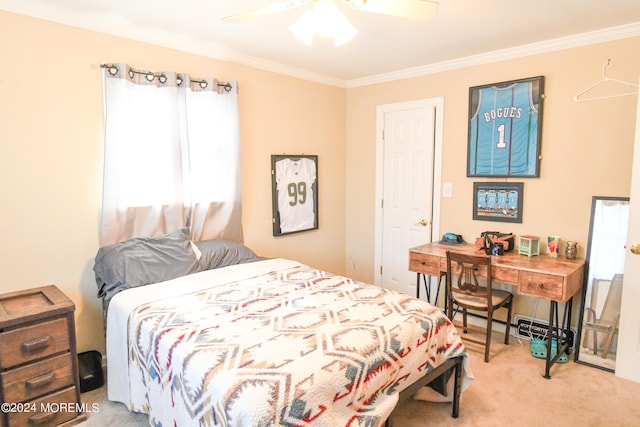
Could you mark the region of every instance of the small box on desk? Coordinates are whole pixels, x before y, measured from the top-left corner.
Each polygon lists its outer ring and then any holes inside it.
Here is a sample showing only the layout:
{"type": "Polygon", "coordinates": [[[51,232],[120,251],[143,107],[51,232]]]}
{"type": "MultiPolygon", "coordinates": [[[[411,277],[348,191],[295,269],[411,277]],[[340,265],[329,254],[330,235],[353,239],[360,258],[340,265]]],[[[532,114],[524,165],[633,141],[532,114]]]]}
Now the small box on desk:
{"type": "Polygon", "coordinates": [[[539,243],[539,237],[535,236],[519,236],[519,246],[518,253],[524,255],[531,256],[535,256],[539,255],[540,248],[539,243]]]}

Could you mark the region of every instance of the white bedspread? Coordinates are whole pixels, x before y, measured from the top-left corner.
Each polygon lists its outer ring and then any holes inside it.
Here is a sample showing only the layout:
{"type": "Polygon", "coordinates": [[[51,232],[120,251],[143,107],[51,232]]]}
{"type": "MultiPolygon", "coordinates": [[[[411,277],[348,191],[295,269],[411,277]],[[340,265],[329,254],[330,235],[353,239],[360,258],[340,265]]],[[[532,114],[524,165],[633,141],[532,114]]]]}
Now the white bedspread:
{"type": "Polygon", "coordinates": [[[131,410],[148,413],[151,425],[174,426],[266,426],[270,425],[365,426],[381,425],[396,405],[399,392],[447,359],[464,353],[464,348],[456,330],[441,312],[427,303],[408,296],[319,271],[289,260],[274,259],[211,270],[121,292],[111,300],[107,322],[108,398],[126,404],[131,410]]]}

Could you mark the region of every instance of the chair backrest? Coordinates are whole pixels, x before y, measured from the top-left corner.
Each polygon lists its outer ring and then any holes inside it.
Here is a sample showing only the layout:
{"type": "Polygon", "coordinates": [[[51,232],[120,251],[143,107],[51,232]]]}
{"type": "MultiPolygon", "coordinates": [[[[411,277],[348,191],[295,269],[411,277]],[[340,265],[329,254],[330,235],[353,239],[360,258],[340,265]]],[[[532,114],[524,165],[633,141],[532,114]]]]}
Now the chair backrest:
{"type": "Polygon", "coordinates": [[[489,302],[492,296],[491,259],[489,256],[479,255],[470,255],[453,251],[447,251],[447,290],[450,295],[462,294],[471,296],[486,297],[489,302]],[[457,286],[453,286],[455,281],[457,286]]]}

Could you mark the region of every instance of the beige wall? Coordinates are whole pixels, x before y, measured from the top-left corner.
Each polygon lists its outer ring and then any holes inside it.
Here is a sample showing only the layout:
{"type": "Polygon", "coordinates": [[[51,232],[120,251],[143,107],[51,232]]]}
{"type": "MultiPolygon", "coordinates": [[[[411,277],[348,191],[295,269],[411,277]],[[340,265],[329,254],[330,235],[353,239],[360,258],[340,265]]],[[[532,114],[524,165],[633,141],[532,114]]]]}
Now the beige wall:
{"type": "MultiPolygon", "coordinates": [[[[453,183],[453,197],[441,199],[441,232],[451,231],[462,235],[470,243],[483,231],[488,230],[538,235],[545,239],[547,235],[559,235],[565,240],[576,240],[579,244],[579,256],[585,257],[592,196],[629,196],[637,96],[630,96],[575,104],[573,96],[601,79],[601,67],[610,57],[615,65],[609,74],[636,83],[640,74],[639,37],[441,73],[347,90],[347,111],[346,254],[349,260],[346,264],[347,275],[369,282],[374,282],[374,253],[376,106],[380,105],[434,97],[444,97],[444,114],[442,183],[453,183]],[[472,220],[472,182],[488,180],[466,177],[466,160],[469,86],[545,75],[541,169],[540,178],[510,179],[524,182],[523,224],[514,224],[472,220]]],[[[521,297],[516,305],[524,315],[534,315],[533,302],[521,297]]],[[[548,312],[543,303],[537,311],[538,317],[545,317],[548,312]]]]}
{"type": "Polygon", "coordinates": [[[262,256],[294,258],[317,267],[372,282],[374,269],[375,119],[377,105],[433,97],[444,97],[444,140],[442,181],[453,183],[453,198],[442,199],[441,230],[459,232],[469,241],[483,230],[496,228],[521,234],[556,234],[579,241],[584,256],[592,195],[628,195],[636,97],[575,104],[571,96],[598,80],[601,66],[609,57],[614,61],[616,77],[635,81],[640,73],[640,37],[400,81],[344,90],[216,60],[56,24],[0,11],[0,28],[12,37],[1,37],[2,66],[0,70],[0,200],[2,204],[0,292],[55,283],[75,301],[79,350],[97,349],[104,352],[101,315],[92,268],[97,249],[102,167],[102,105],[99,63],[124,62],[141,69],[182,71],[195,75],[238,80],[240,88],[245,243],[262,256]],[[525,180],[524,223],[516,225],[471,221],[471,191],[473,179],[465,177],[468,86],[538,75],[546,76],[541,178],[525,180]],[[319,158],[319,230],[275,238],[271,234],[270,154],[317,154],[319,158]]]}
{"type": "Polygon", "coordinates": [[[99,63],[124,62],[138,68],[187,72],[195,76],[212,76],[222,80],[233,79],[239,81],[245,243],[262,256],[294,258],[330,271],[344,273],[344,249],[346,94],[344,89],[309,82],[259,70],[0,11],[2,65],[0,69],[0,200],[1,206],[0,237],[0,292],[4,292],[55,283],[76,303],[77,335],[80,351],[96,349],[104,352],[102,316],[93,273],[93,259],[98,249],[98,228],[101,199],[103,113],[99,63]],[[319,230],[276,238],[272,236],[271,205],[270,154],[317,154],[319,158],[319,230]]]}
{"type": "Polygon", "coordinates": [[[576,103],[572,96],[601,79],[601,67],[610,57],[615,64],[611,72],[617,78],[637,82],[640,75],[640,57],[634,53],[640,49],[640,38],[632,38],[453,71],[348,90],[347,99],[347,215],[346,254],[355,261],[346,265],[348,274],[373,282],[376,106],[386,104],[433,97],[444,97],[444,122],[442,183],[453,183],[453,197],[441,199],[441,231],[457,232],[470,242],[484,230],[493,229],[517,234],[560,235],[563,239],[578,240],[581,257],[586,249],[592,195],[628,196],[630,187],[631,159],[635,126],[636,95],[597,101],[576,103]],[[541,178],[509,179],[524,182],[523,224],[512,224],[472,220],[472,182],[486,179],[466,178],[466,159],[469,86],[545,75],[545,94],[543,116],[541,178]]]}

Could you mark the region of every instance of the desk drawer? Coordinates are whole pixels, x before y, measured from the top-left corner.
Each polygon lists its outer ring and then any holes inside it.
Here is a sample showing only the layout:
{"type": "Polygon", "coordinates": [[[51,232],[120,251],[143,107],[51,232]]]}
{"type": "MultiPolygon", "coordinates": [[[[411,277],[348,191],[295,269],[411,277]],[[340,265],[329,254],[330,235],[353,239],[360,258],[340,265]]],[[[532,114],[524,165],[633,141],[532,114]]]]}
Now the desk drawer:
{"type": "Polygon", "coordinates": [[[520,274],[520,279],[519,292],[526,295],[542,297],[555,300],[562,299],[563,293],[563,277],[552,275],[522,271],[520,274]]]}
{"type": "Polygon", "coordinates": [[[505,283],[513,285],[519,285],[519,271],[515,269],[511,268],[500,267],[492,266],[493,282],[505,283]]]}
{"type": "Polygon", "coordinates": [[[0,368],[4,369],[70,349],[69,348],[69,340],[67,318],[59,318],[59,319],[35,324],[25,327],[14,329],[0,333],[0,368]]]}
{"type": "Polygon", "coordinates": [[[421,253],[410,252],[409,269],[411,271],[438,277],[440,274],[441,269],[440,264],[440,257],[432,255],[421,254],[421,253]]]}

